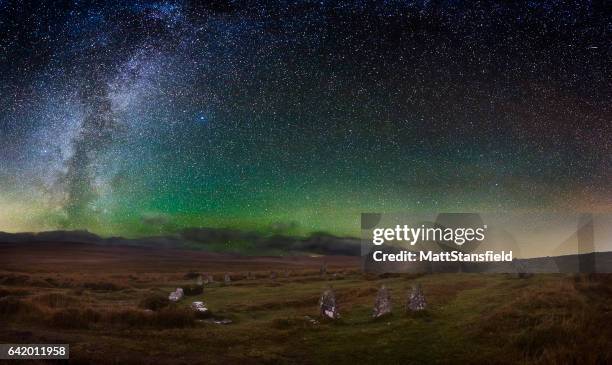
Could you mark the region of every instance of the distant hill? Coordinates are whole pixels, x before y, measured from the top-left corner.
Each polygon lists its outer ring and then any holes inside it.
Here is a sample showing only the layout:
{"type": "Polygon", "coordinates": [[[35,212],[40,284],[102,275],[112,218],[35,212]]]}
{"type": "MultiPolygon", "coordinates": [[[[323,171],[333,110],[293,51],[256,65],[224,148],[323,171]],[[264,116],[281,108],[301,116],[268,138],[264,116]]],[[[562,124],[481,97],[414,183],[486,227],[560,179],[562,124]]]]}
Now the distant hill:
{"type": "MultiPolygon", "coordinates": [[[[228,253],[257,256],[312,255],[328,255],[361,256],[360,239],[351,237],[339,237],[324,233],[316,233],[306,237],[298,237],[276,234],[267,235],[256,232],[215,228],[188,228],[173,235],[144,237],[135,239],[119,237],[104,238],[85,230],[65,231],[61,230],[33,233],[10,233],[0,232],[0,244],[41,243],[78,243],[103,245],[187,249],[221,253],[228,253]]],[[[524,259],[516,259],[510,263],[396,263],[381,266],[373,262],[370,255],[365,257],[363,263],[366,271],[381,272],[523,272],[531,273],[578,272],[612,272],[612,252],[593,253],[524,259]]],[[[399,249],[388,245],[385,250],[390,253],[399,249]]]]}
{"type": "Polygon", "coordinates": [[[108,245],[147,246],[162,248],[174,248],[202,250],[214,252],[227,252],[251,255],[271,255],[306,254],[360,256],[360,240],[352,237],[339,237],[324,233],[316,233],[306,237],[295,237],[277,234],[269,235],[252,232],[228,229],[210,228],[189,228],[172,235],[146,237],[134,239],[119,237],[104,238],[90,232],[82,230],[68,231],[63,230],[32,233],[10,233],[0,232],[0,244],[7,243],[44,243],[48,242],[101,244],[108,245]]]}

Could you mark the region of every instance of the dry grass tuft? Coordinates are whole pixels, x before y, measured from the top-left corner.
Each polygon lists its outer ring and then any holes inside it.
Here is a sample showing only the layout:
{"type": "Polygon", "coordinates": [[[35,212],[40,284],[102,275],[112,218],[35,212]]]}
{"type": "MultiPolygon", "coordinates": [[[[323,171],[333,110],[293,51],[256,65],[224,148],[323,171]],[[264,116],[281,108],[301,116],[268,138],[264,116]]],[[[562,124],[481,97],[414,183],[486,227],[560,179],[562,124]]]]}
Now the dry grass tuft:
{"type": "Polygon", "coordinates": [[[33,300],[38,304],[46,306],[50,308],[57,308],[76,307],[81,304],[79,298],[59,293],[47,293],[34,297],[33,300]]]}
{"type": "Polygon", "coordinates": [[[143,298],[139,303],[139,307],[143,309],[147,309],[151,310],[156,311],[169,306],[170,302],[167,296],[162,294],[149,294],[143,298]]]}
{"type": "Polygon", "coordinates": [[[127,288],[125,287],[115,283],[109,282],[87,282],[82,284],[82,287],[86,289],[100,291],[119,291],[127,288]]]}

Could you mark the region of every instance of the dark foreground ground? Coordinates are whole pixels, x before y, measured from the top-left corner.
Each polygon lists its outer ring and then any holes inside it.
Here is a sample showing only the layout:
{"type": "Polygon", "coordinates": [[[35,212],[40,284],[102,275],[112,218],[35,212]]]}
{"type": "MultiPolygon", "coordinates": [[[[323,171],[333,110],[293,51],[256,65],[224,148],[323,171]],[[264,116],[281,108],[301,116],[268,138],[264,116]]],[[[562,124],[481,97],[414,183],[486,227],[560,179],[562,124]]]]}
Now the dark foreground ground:
{"type": "Polygon", "coordinates": [[[348,363],[357,364],[484,363],[599,364],[612,363],[612,276],[539,275],[519,279],[509,275],[457,274],[371,276],[360,273],[358,259],[345,257],[309,258],[245,258],[186,251],[66,244],[0,245],[0,343],[70,343],[72,363],[155,364],[348,363]],[[205,285],[203,293],[189,296],[176,305],[168,305],[164,298],[177,287],[190,288],[195,282],[195,273],[212,273],[217,282],[205,285]],[[318,316],[318,298],[329,284],[336,290],[342,318],[334,322],[322,321],[318,316]],[[394,314],[374,321],[371,315],[377,289],[384,284],[390,288],[394,303],[394,314]],[[418,313],[406,313],[404,309],[408,289],[416,282],[421,283],[428,302],[428,310],[418,313]],[[232,319],[232,324],[223,325],[196,318],[187,307],[195,300],[204,301],[217,319],[232,319]],[[318,272],[324,259],[328,265],[328,274],[323,278],[318,272]],[[221,284],[225,272],[233,277],[230,285],[221,284]],[[250,280],[243,278],[249,270],[255,278],[250,280]],[[277,273],[277,279],[270,278],[271,270],[277,273]]]}

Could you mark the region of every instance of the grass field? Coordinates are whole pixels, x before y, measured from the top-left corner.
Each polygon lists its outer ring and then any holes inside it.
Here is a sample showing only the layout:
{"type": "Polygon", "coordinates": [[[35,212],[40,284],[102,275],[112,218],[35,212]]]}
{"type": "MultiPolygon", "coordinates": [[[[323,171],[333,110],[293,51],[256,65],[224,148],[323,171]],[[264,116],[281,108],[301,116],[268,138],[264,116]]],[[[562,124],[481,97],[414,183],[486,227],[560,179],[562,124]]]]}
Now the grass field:
{"type": "Polygon", "coordinates": [[[522,280],[509,275],[453,274],[372,276],[360,273],[358,259],[346,257],[245,258],[186,251],[57,244],[13,246],[0,244],[0,343],[67,343],[71,345],[71,363],[166,364],[220,363],[229,364],[272,363],[378,363],[411,364],[434,363],[479,363],[604,364],[612,361],[612,276],[536,275],[522,280]],[[162,300],[175,288],[193,286],[193,273],[211,273],[217,282],[205,285],[203,292],[169,305],[162,300]],[[342,318],[332,322],[318,317],[318,298],[329,284],[336,292],[342,318]],[[383,284],[391,289],[395,313],[373,321],[372,308],[377,290],[383,284]],[[407,292],[416,281],[421,284],[429,305],[427,311],[412,313],[405,312],[407,292]],[[204,301],[216,318],[231,319],[233,323],[223,326],[195,316],[188,306],[195,300],[204,301]],[[319,266],[325,259],[329,273],[326,277],[319,276],[319,266]],[[225,272],[233,276],[231,285],[221,283],[225,272]],[[248,270],[257,278],[251,280],[243,279],[248,270]],[[278,279],[270,279],[270,271],[278,272],[278,279]]]}

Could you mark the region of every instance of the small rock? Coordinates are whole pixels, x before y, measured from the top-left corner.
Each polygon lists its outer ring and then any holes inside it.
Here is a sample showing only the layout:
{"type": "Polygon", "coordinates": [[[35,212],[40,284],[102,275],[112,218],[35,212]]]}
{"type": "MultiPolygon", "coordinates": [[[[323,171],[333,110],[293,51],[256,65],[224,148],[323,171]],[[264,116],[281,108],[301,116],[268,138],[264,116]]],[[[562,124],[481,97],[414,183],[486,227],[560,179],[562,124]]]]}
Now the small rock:
{"type": "Polygon", "coordinates": [[[305,316],[304,319],[310,323],[314,325],[316,325],[320,323],[315,319],[309,316],[305,316]]]}
{"type": "Polygon", "coordinates": [[[209,312],[209,310],[202,301],[196,301],[191,304],[191,308],[195,311],[201,313],[205,313],[209,312]]]}

